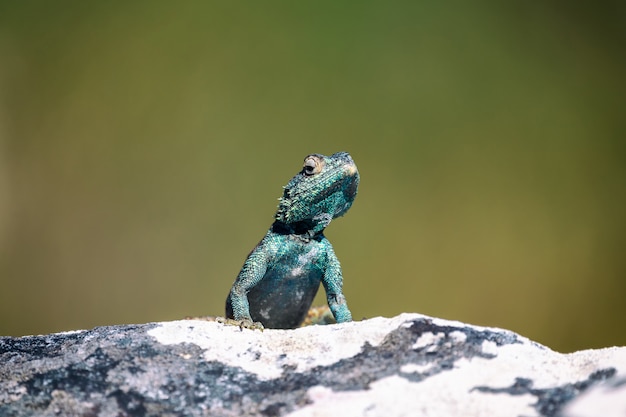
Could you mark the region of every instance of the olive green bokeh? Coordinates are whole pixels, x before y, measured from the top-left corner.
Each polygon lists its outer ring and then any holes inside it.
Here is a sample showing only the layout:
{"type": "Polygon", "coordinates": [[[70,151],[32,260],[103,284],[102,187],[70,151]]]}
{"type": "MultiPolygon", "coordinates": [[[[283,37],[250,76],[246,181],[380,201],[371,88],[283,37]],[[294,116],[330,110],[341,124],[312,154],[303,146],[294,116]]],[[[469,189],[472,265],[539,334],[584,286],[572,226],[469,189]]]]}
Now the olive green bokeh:
{"type": "Polygon", "coordinates": [[[346,296],[355,318],[414,312],[511,329],[560,351],[626,344],[626,255],[626,145],[626,65],[625,8],[618,2],[580,8],[561,2],[190,2],[30,2],[1,2],[0,8],[0,335],[43,333],[109,324],[179,319],[186,315],[223,314],[224,299],[247,254],[269,227],[281,190],[308,153],[351,152],[362,174],[359,195],[349,215],[332,223],[327,232],[343,265],[346,296]]]}

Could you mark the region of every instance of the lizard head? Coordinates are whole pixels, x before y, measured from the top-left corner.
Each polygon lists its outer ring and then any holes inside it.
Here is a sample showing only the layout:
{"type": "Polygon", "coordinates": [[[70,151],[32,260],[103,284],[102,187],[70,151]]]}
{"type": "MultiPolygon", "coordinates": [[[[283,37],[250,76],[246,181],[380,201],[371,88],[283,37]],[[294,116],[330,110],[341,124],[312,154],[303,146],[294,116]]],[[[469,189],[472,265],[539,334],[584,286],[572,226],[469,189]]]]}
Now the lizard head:
{"type": "Polygon", "coordinates": [[[359,174],[356,166],[350,155],[346,152],[341,152],[328,156],[314,154],[308,155],[304,160],[303,168],[284,188],[284,192],[280,200],[275,219],[290,226],[299,232],[317,233],[322,231],[334,218],[344,215],[351,206],[356,196],[359,180],[359,174]]]}

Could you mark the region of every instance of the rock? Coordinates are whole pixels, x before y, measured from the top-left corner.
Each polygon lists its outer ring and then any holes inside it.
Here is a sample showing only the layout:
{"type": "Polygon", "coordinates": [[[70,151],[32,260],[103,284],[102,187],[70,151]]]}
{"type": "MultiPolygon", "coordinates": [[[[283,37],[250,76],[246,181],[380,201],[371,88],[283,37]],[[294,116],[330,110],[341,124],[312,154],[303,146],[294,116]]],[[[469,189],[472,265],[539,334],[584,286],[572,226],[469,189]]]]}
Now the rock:
{"type": "Polygon", "coordinates": [[[562,415],[574,417],[592,417],[596,416],[609,417],[624,417],[626,414],[626,378],[622,376],[618,378],[613,378],[602,384],[597,384],[587,390],[570,403],[566,404],[562,415]]]}
{"type": "Polygon", "coordinates": [[[509,331],[475,326],[413,314],[403,314],[393,318],[376,318],[359,322],[285,330],[254,331],[207,321],[191,320],[134,325],[100,327],[92,330],[16,338],[0,337],[0,416],[237,416],[242,415],[289,416],[548,416],[577,417],[626,415],[626,347],[583,351],[570,354],[560,354],[509,331]]]}

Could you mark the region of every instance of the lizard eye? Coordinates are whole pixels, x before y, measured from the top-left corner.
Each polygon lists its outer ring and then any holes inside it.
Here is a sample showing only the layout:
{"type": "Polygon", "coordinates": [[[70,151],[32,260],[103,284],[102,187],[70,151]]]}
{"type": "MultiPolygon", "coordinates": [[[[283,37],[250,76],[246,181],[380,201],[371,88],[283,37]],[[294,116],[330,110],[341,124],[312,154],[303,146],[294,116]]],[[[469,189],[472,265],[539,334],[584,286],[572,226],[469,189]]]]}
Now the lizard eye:
{"type": "Polygon", "coordinates": [[[321,161],[317,158],[313,156],[308,156],[304,161],[303,169],[303,173],[308,176],[314,175],[320,173],[322,168],[322,164],[321,161]]]}

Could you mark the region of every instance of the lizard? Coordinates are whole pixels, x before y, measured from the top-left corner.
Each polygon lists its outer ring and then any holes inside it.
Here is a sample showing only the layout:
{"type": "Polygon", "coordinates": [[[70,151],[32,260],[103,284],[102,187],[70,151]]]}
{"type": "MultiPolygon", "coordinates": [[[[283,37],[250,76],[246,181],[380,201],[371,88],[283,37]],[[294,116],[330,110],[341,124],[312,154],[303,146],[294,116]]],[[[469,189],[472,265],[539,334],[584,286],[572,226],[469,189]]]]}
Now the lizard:
{"type": "Polygon", "coordinates": [[[343,293],[343,282],[341,266],[331,244],[323,232],[333,219],[344,215],[352,205],[357,193],[360,177],[355,163],[347,152],[339,152],[329,156],[311,154],[305,157],[302,169],[284,187],[272,225],[263,238],[249,254],[228,295],[226,302],[226,317],[233,324],[252,329],[275,328],[280,329],[290,329],[298,327],[304,319],[321,284],[325,290],[329,307],[337,323],[352,321],[352,316],[343,293]]]}

